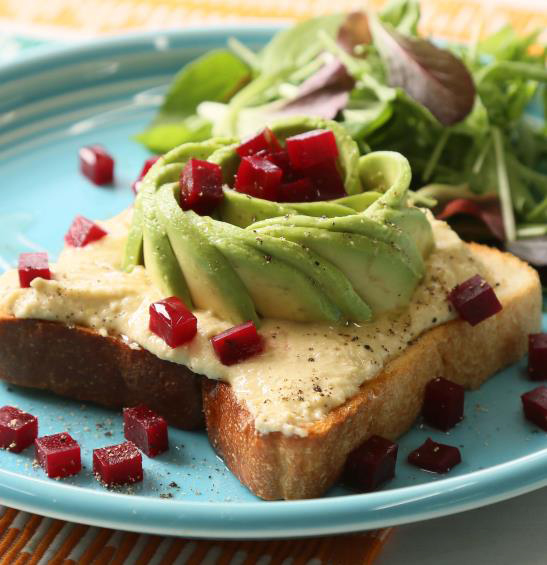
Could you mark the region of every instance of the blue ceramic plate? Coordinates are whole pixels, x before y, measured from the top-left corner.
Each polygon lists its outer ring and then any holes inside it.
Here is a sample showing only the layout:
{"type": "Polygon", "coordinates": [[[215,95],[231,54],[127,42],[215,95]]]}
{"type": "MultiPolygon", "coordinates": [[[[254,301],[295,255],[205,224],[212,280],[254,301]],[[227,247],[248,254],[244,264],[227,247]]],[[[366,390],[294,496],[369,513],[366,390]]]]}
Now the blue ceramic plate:
{"type": "MultiPolygon", "coordinates": [[[[0,451],[0,502],[11,506],[77,522],[142,532],[200,537],[233,538],[283,537],[326,534],[368,529],[450,514],[510,497],[547,485],[547,435],[523,419],[519,395],[532,388],[521,363],[499,374],[481,389],[466,396],[466,419],[447,435],[419,424],[401,439],[397,478],[379,492],[358,496],[340,487],[333,488],[323,499],[269,503],[258,500],[241,485],[214,454],[204,434],[170,430],[171,451],[153,460],[145,459],[145,482],[121,493],[106,491],[91,475],[92,448],[118,443],[123,439],[121,414],[59,398],[48,394],[0,385],[0,405],[12,404],[39,416],[41,435],[67,430],[82,444],[85,469],[78,477],[60,481],[49,480],[33,464],[32,448],[18,455],[0,451]],[[461,447],[464,462],[445,477],[432,475],[407,465],[406,454],[428,437],[461,447]]],[[[67,49],[58,49],[30,57],[0,71],[0,270],[14,264],[19,251],[44,248],[54,255],[60,250],[64,232],[76,213],[97,218],[110,217],[132,202],[131,185],[147,154],[131,137],[151,119],[166,84],[183,63],[207,50],[224,45],[230,34],[255,47],[270,38],[272,29],[221,28],[159,35],[142,35],[67,49]],[[99,189],[86,181],[77,170],[77,151],[82,145],[100,142],[116,157],[116,187],[99,189]]]]}

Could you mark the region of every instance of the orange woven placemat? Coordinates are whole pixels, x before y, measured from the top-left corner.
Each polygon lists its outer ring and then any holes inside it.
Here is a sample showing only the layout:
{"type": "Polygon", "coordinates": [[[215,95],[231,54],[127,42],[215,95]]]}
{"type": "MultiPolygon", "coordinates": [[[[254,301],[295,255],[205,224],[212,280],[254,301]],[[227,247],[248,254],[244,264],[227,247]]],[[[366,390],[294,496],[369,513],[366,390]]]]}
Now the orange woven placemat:
{"type": "Polygon", "coordinates": [[[340,536],[281,541],[201,541],[143,535],[81,525],[50,519],[0,506],[0,565],[36,565],[40,564],[65,565],[84,564],[107,565],[135,564],[164,565],[178,564],[197,565],[204,562],[210,565],[282,563],[292,558],[292,565],[303,565],[311,562],[315,565],[329,564],[340,565],[356,564],[371,565],[391,530],[340,536]]]}

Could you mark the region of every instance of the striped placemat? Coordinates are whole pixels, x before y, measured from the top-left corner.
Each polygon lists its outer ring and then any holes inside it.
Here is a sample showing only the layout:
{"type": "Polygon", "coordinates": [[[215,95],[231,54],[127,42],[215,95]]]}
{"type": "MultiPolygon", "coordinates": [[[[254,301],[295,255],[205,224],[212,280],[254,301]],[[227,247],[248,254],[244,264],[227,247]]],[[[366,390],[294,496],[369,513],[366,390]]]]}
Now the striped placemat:
{"type": "Polygon", "coordinates": [[[350,564],[361,565],[371,565],[391,531],[390,530],[331,537],[308,538],[303,540],[269,541],[203,541],[144,535],[74,524],[23,512],[0,506],[0,565],[85,565],[89,564],[100,565],[199,565],[241,565],[290,563],[294,565],[350,564]]]}

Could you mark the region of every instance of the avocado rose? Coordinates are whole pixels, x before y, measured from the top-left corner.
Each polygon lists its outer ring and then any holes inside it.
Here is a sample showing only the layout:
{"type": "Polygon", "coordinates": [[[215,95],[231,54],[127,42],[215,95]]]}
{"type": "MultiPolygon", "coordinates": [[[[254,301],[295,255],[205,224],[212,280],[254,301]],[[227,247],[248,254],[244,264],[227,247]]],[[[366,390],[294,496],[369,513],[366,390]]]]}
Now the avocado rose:
{"type": "Polygon", "coordinates": [[[360,157],[356,144],[338,123],[308,118],[295,118],[269,126],[282,143],[292,136],[318,128],[332,130],[338,147],[337,168],[340,172],[346,196],[327,201],[279,203],[243,194],[231,188],[241,157],[237,154],[238,141],[225,138],[214,138],[205,142],[185,144],[171,151],[158,160],[143,180],[135,203],[133,222],[125,250],[125,268],[129,270],[138,264],[144,264],[152,280],[166,296],[178,296],[190,308],[209,310],[219,317],[235,324],[250,320],[258,324],[261,316],[305,322],[367,322],[381,312],[405,308],[425,271],[424,261],[434,245],[430,222],[422,211],[408,204],[408,190],[411,178],[410,165],[402,155],[392,152],[376,152],[360,157]],[[209,217],[180,207],[179,176],[190,158],[204,159],[221,166],[224,183],[222,203],[209,217]]]}

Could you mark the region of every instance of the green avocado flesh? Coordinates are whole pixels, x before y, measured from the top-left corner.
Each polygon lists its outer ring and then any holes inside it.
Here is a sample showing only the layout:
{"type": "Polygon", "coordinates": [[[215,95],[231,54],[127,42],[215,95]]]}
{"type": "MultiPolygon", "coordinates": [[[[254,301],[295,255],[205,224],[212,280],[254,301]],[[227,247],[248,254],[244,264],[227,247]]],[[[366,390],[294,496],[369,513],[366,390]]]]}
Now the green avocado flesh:
{"type": "Polygon", "coordinates": [[[159,159],[142,181],[125,250],[124,267],[128,270],[143,263],[153,282],[165,296],[178,296],[190,308],[209,310],[219,317],[236,324],[251,320],[258,325],[262,316],[303,322],[368,322],[378,313],[405,308],[425,271],[425,260],[434,245],[430,223],[422,211],[407,204],[407,196],[411,175],[407,160],[396,152],[378,152],[359,157],[358,147],[338,123],[312,118],[292,118],[269,126],[281,142],[292,135],[319,128],[329,128],[334,132],[339,150],[338,162],[348,196],[330,202],[277,203],[252,197],[224,186],[224,199],[211,217],[182,210],[178,201],[180,172],[190,158],[206,159],[221,166],[225,183],[232,184],[238,166],[237,139],[215,138],[203,143],[184,144],[159,159]]]}

